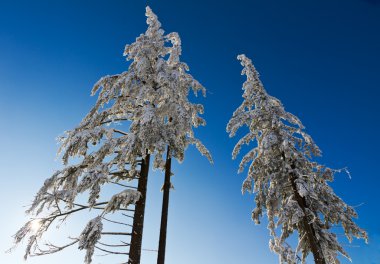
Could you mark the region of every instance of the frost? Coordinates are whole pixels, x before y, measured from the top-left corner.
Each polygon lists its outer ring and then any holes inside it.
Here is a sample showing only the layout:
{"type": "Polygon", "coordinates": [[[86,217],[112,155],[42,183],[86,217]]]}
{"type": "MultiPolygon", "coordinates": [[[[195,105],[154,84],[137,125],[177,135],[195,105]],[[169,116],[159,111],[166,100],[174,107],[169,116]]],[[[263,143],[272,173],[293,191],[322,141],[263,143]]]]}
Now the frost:
{"type": "Polygon", "coordinates": [[[129,205],[131,204],[135,204],[139,200],[141,195],[138,191],[132,190],[126,189],[128,190],[125,190],[120,193],[116,194],[111,198],[106,207],[104,210],[105,213],[113,212],[118,210],[121,208],[125,208],[129,205]]]}
{"type": "Polygon", "coordinates": [[[79,237],[79,241],[78,248],[81,250],[85,249],[86,250],[85,261],[86,264],[90,264],[91,263],[95,248],[95,245],[100,238],[103,227],[102,221],[101,220],[101,216],[97,216],[97,217],[91,220],[87,225],[80,235],[79,237]]]}

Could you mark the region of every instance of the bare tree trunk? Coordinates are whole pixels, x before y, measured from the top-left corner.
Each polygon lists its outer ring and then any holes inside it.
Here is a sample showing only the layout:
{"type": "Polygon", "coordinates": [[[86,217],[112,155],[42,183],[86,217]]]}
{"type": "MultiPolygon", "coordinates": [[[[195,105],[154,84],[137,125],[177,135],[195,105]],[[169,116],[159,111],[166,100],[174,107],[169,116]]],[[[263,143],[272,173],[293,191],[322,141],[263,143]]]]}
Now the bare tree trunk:
{"type": "Polygon", "coordinates": [[[143,230],[145,211],[146,198],[147,188],[148,174],[149,172],[150,154],[147,154],[145,158],[142,161],[140,173],[137,190],[141,193],[141,196],[137,203],[136,203],[134,216],[131,241],[129,255],[129,259],[128,264],[140,264],[142,243],[143,230]]]}
{"type": "MultiPolygon", "coordinates": [[[[316,264],[326,264],[323,254],[323,253],[317,240],[316,237],[315,231],[313,226],[312,223],[309,223],[306,210],[307,206],[305,198],[300,195],[297,189],[295,180],[296,180],[295,174],[291,173],[290,175],[290,179],[295,198],[298,204],[302,210],[304,214],[304,216],[302,219],[302,224],[306,233],[314,259],[315,263],[316,264]]],[[[294,162],[291,166],[292,169],[295,169],[295,165],[294,162]]],[[[283,153],[283,157],[285,161],[285,156],[283,153]]]]}
{"type": "Polygon", "coordinates": [[[167,150],[167,152],[165,168],[165,179],[163,189],[163,202],[162,207],[161,224],[160,231],[159,244],[158,253],[157,264],[164,264],[165,260],[166,241],[167,231],[168,213],[169,201],[169,197],[171,184],[170,180],[171,174],[171,164],[170,149],[168,145],[167,150]]]}

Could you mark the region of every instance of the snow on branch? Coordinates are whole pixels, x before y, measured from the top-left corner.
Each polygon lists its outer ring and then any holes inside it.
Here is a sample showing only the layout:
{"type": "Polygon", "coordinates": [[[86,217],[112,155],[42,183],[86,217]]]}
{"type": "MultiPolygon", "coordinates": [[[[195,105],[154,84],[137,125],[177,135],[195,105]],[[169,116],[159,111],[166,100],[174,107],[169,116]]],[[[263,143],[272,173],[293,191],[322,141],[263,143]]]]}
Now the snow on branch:
{"type": "Polygon", "coordinates": [[[85,261],[86,264],[90,264],[92,261],[92,257],[94,253],[95,247],[96,244],[101,237],[101,233],[103,229],[102,218],[101,216],[97,216],[97,217],[91,220],[87,225],[80,235],[79,237],[79,241],[78,248],[81,250],[85,249],[86,250],[85,261]]]}
{"type": "Polygon", "coordinates": [[[134,190],[130,190],[128,189],[114,195],[110,200],[104,210],[104,213],[108,213],[117,211],[118,209],[119,211],[121,207],[126,208],[131,204],[136,204],[138,200],[139,200],[141,195],[139,191],[134,190]]]}

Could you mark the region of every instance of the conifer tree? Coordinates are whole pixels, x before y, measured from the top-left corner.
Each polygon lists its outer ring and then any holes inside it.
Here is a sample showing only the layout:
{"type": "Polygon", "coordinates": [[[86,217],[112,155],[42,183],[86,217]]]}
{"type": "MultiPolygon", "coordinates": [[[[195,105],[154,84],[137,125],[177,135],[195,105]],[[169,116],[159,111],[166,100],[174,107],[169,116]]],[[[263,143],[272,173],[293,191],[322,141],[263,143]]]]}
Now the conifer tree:
{"type": "Polygon", "coordinates": [[[306,132],[304,127],[298,118],[285,110],[281,102],[267,93],[251,60],[244,55],[237,56],[243,67],[242,75],[246,75],[247,79],[243,85],[243,102],[235,111],[227,126],[227,131],[231,137],[235,136],[238,129],[245,126],[249,128],[249,132],[239,140],[233,151],[233,160],[237,157],[243,145],[254,141],[257,145],[242,158],[239,168],[239,172],[243,171],[245,166],[250,163],[247,177],[242,186],[242,192],[254,192],[256,207],[252,213],[252,218],[258,225],[264,212],[268,219],[268,228],[272,237],[269,243],[270,249],[279,255],[280,263],[295,264],[299,258],[305,263],[307,255],[312,252],[316,264],[334,264],[339,263],[338,254],[350,258],[338,241],[337,236],[333,233],[332,228],[341,225],[347,238],[351,242],[354,237],[368,239],[366,232],[357,226],[352,219],[358,217],[354,209],[337,196],[328,183],[334,180],[334,174],[341,171],[329,168],[316,162],[315,157],[321,156],[321,151],[306,132]],[[298,237],[298,244],[294,251],[288,244],[286,239],[295,231],[298,237]]]}
{"type": "MultiPolygon", "coordinates": [[[[171,167],[171,161],[173,157],[182,163],[186,148],[193,143],[201,154],[206,156],[208,160],[212,163],[212,157],[201,141],[194,136],[193,128],[206,124],[205,120],[198,115],[204,112],[202,104],[194,104],[189,101],[188,97],[191,89],[196,97],[199,90],[205,97],[206,91],[204,87],[188,73],[189,67],[184,63],[180,61],[181,49],[181,41],[178,33],[173,32],[165,36],[165,39],[173,45],[169,48],[169,56],[166,64],[158,74],[157,85],[158,88],[156,96],[158,100],[154,100],[154,106],[155,114],[160,121],[160,134],[162,138],[160,138],[166,148],[166,161],[157,166],[165,170],[165,178],[163,188],[163,198],[159,244],[157,262],[159,264],[164,264],[165,260],[166,241],[169,201],[169,193],[172,185],[170,179],[172,174],[171,167]]],[[[160,147],[160,151],[165,149],[160,147]]]]}
{"type": "Polygon", "coordinates": [[[176,33],[165,35],[155,14],[147,6],[146,11],[148,28],[146,32],[138,37],[135,42],[125,47],[124,55],[131,61],[126,72],[101,78],[92,88],[92,95],[99,93],[96,104],[76,128],[67,132],[60,138],[61,144],[59,152],[62,156],[64,168],[56,172],[46,180],[27,212],[33,216],[14,236],[15,245],[28,238],[25,256],[44,255],[60,251],[70,246],[77,245],[79,249],[86,250],[85,263],[91,263],[93,255],[96,249],[107,253],[129,255],[128,263],[140,263],[142,234],[144,217],[146,190],[150,156],[153,156],[153,168],[164,170],[166,149],[170,147],[167,157],[173,157],[180,161],[184,159],[184,151],[189,144],[193,144],[211,160],[210,154],[200,141],[194,137],[192,128],[206,123],[198,114],[203,112],[202,105],[189,103],[186,98],[190,88],[196,93],[201,90],[205,94],[205,89],[187,73],[188,67],[177,59],[180,53],[180,40],[176,33]],[[53,224],[65,222],[70,215],[85,210],[99,211],[95,218],[89,221],[81,233],[71,237],[71,241],[65,245],[59,246],[49,242],[45,243],[45,248],[41,248],[40,241],[43,235],[53,224]],[[125,227],[130,225],[119,219],[134,218],[133,232],[106,231],[104,222],[125,227]],[[118,236],[132,236],[131,245],[123,240],[116,244],[102,243],[102,238],[109,235],[118,236]],[[112,189],[116,193],[103,192],[103,188],[110,185],[117,187],[112,189]],[[130,247],[130,252],[112,250],[113,247],[130,247]],[[80,194],[88,194],[87,203],[82,202],[80,194]],[[128,183],[135,179],[140,180],[137,186],[128,183]],[[135,209],[127,208],[136,203],[135,209]],[[135,210],[134,216],[127,214],[135,210]]]}

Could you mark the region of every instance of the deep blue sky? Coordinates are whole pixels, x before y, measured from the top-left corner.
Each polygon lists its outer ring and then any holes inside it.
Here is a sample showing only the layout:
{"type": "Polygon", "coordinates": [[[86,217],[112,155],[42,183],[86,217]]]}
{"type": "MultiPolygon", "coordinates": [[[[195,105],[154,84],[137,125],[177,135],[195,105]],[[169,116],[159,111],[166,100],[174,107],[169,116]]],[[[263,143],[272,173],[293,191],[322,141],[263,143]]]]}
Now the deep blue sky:
{"type": "MultiPolygon", "coordinates": [[[[252,196],[240,194],[240,187],[245,174],[236,175],[238,161],[231,161],[231,151],[238,138],[229,139],[225,127],[233,111],[240,103],[244,78],[240,76],[241,67],[236,59],[236,54],[243,53],[253,59],[268,92],[282,101],[287,110],[300,117],[307,129],[324,153],[321,162],[335,168],[349,167],[352,179],[341,173],[332,184],[336,192],[350,205],[358,205],[359,218],[357,222],[370,233],[370,245],[355,240],[350,247],[345,239],[341,240],[356,264],[380,264],[379,191],[380,184],[378,166],[380,144],[378,138],[379,125],[380,43],[380,0],[313,0],[209,1],[205,0],[179,1],[160,0],[148,3],[161,21],[166,32],[179,31],[183,45],[183,60],[189,64],[192,73],[208,90],[207,98],[196,99],[205,106],[207,127],[198,129],[196,133],[213,154],[216,164],[212,166],[192,148],[188,150],[185,162],[174,167],[175,176],[173,182],[176,188],[171,197],[167,251],[167,264],[277,263],[277,257],[268,250],[268,234],[265,223],[256,227],[250,219],[250,212],[254,206],[252,196]]],[[[28,204],[43,182],[60,164],[54,160],[57,148],[55,137],[79,123],[96,100],[88,95],[93,84],[103,75],[118,73],[127,69],[127,64],[122,56],[124,45],[133,42],[138,35],[146,30],[144,11],[145,1],[2,1],[0,3],[0,147],[1,200],[4,208],[0,222],[1,237],[0,248],[2,253],[11,243],[10,237],[25,220],[22,206],[28,204]]],[[[157,248],[162,176],[157,173],[150,178],[146,234],[144,248],[157,248]]],[[[56,255],[33,259],[28,263],[82,263],[84,253],[73,250],[56,255]]],[[[22,249],[11,255],[0,254],[0,263],[22,263],[22,249]]],[[[155,253],[144,252],[143,264],[154,263],[155,253]]]]}

